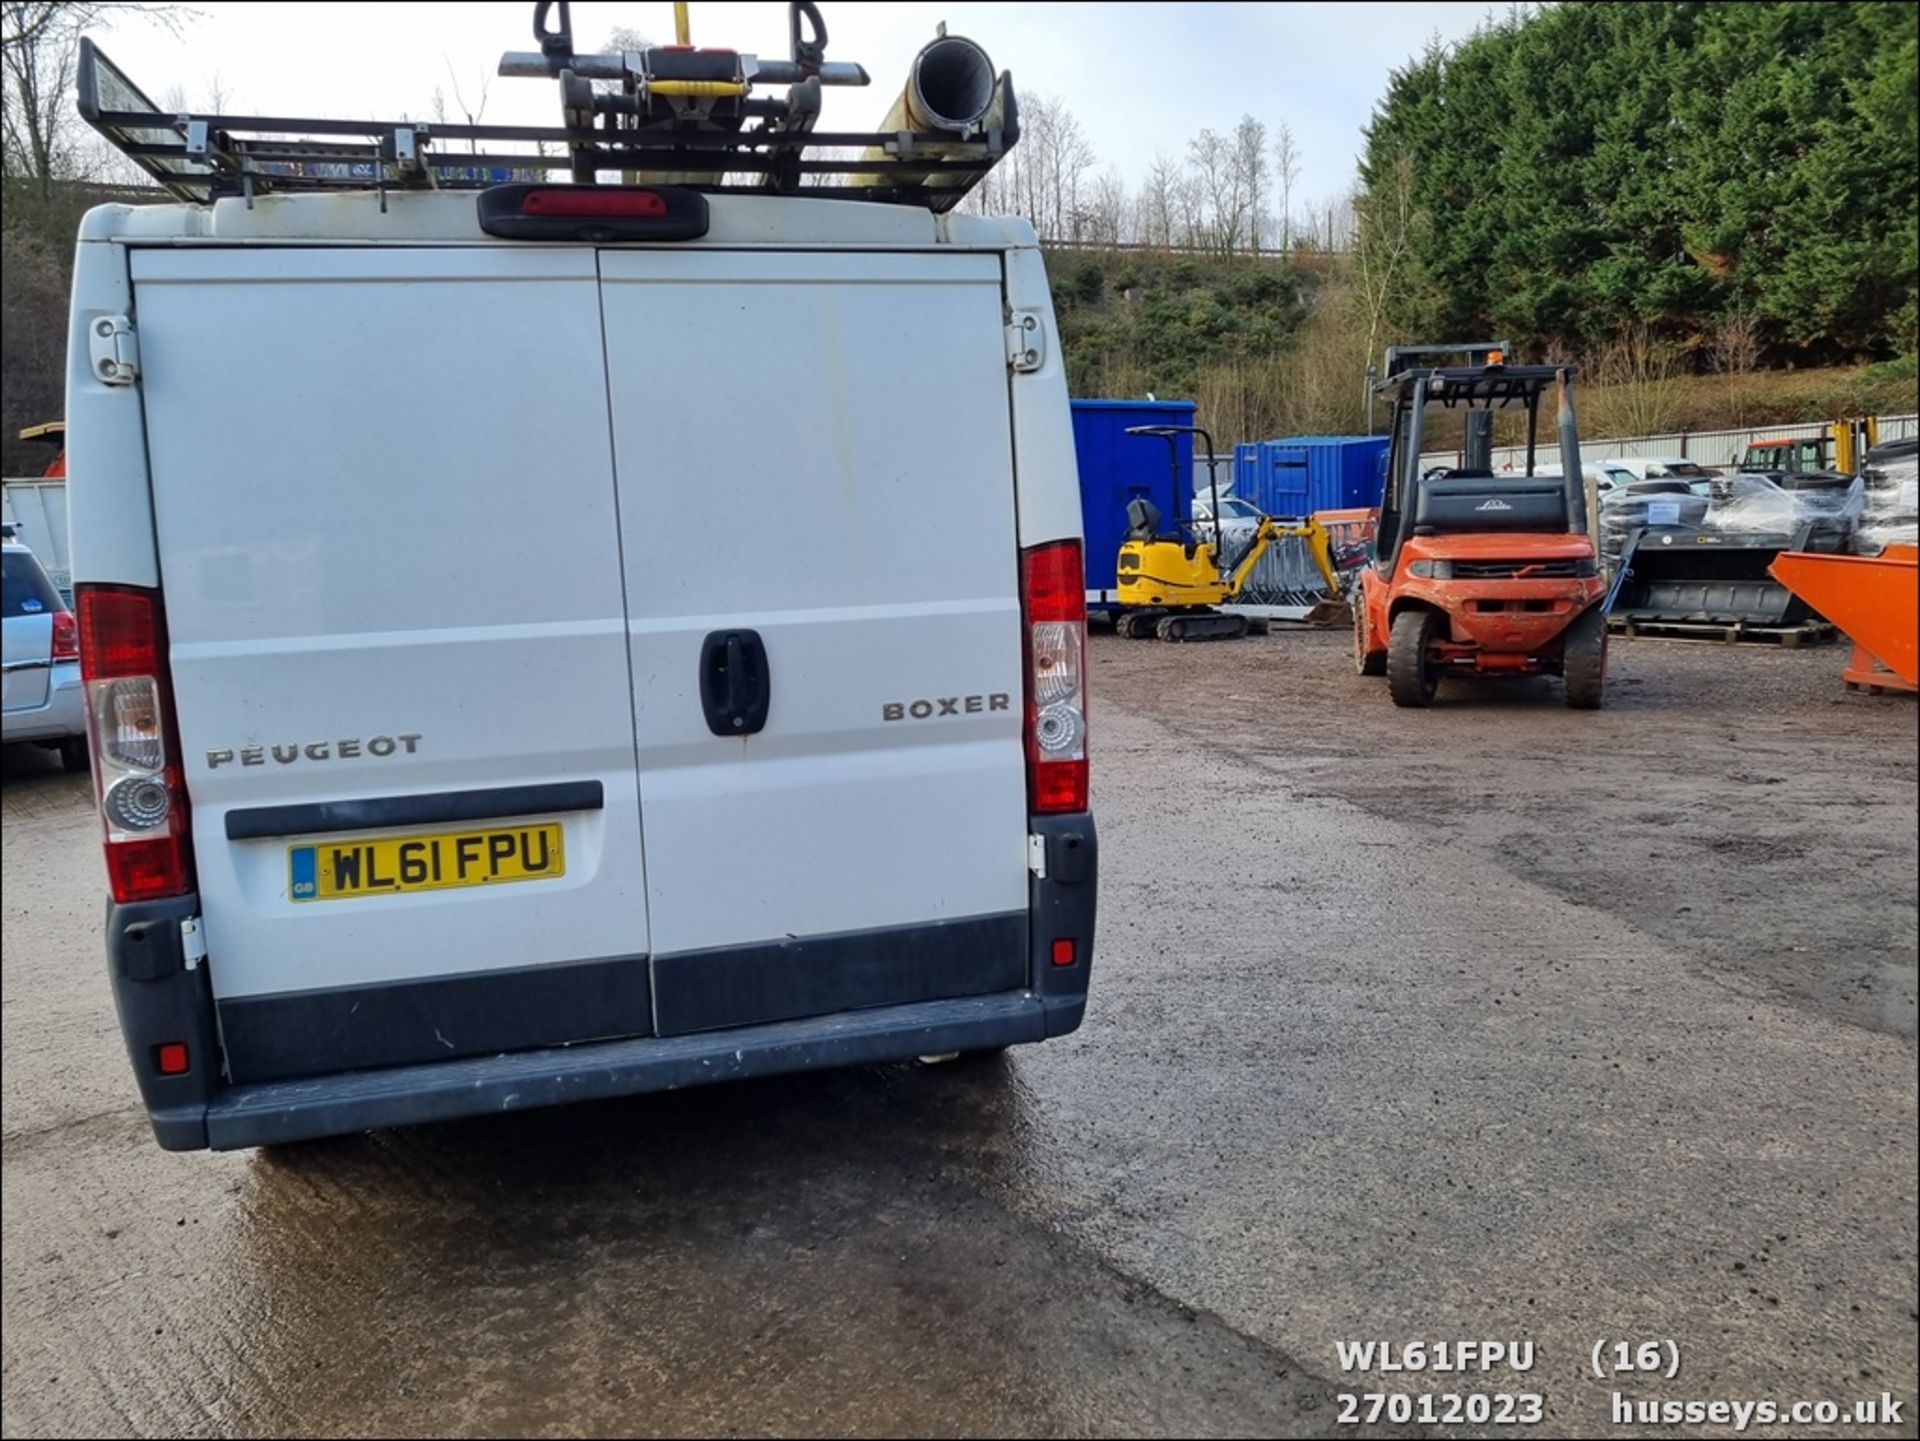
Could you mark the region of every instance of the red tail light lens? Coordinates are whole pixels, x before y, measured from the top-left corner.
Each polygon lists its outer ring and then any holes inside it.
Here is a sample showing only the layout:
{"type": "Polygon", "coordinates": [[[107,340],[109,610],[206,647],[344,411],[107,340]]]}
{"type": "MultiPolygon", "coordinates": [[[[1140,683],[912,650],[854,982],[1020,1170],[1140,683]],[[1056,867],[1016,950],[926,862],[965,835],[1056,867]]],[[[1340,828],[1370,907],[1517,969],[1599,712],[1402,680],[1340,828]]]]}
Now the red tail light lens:
{"type": "Polygon", "coordinates": [[[1087,713],[1085,694],[1085,594],[1081,544],[1078,540],[1049,543],[1023,552],[1023,598],[1027,630],[1026,735],[1031,809],[1040,814],[1081,812],[1088,808],[1089,774],[1086,745],[1087,713]]]}
{"type": "Polygon", "coordinates": [[[193,889],[193,875],[187,801],[166,670],[164,621],[159,594],[136,587],[77,586],[79,653],[86,692],[95,794],[102,819],[106,862],[113,898],[122,903],[178,895],[193,889]]]}
{"type": "Polygon", "coordinates": [[[159,667],[160,655],[158,601],[154,593],[133,588],[82,586],[77,588],[82,644],[83,675],[88,680],[127,676],[154,675],[159,667]]]}
{"type": "Polygon", "coordinates": [[[52,624],[52,659],[57,662],[77,660],[79,656],[79,632],[77,619],[72,613],[64,610],[54,613],[52,624]]]}

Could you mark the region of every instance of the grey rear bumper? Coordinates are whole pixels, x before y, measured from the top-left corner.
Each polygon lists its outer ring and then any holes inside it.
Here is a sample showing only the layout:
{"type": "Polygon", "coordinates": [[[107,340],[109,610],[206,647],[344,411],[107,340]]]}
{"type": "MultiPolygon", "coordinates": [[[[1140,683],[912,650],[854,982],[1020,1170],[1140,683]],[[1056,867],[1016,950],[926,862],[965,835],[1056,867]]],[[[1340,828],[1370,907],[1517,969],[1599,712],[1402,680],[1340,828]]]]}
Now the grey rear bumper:
{"type": "MultiPolygon", "coordinates": [[[[660,1034],[549,1045],[529,1036],[462,1056],[381,1066],[352,1056],[347,1037],[328,1031],[328,1074],[297,1074],[289,1067],[249,1081],[219,1037],[207,964],[189,967],[182,952],[180,924],[200,911],[196,896],[107,907],[109,971],[121,1027],[157,1140],[166,1150],[229,1149],[762,1076],[900,1060],[927,1054],[988,1049],[1064,1035],[1079,1027],[1085,1008],[1092,961],[1097,893],[1097,840],[1090,815],[1033,818],[1044,848],[1046,874],[1030,876],[1029,910],[1008,931],[980,933],[991,966],[981,970],[967,953],[947,957],[941,976],[909,969],[869,974],[869,984],[815,989],[805,999],[822,1013],[795,1016],[789,996],[786,1017],[660,1034]],[[160,1075],[156,1056],[178,1042],[186,1045],[193,1064],[185,1074],[160,1075]],[[908,975],[920,994],[887,996],[878,986],[908,975]],[[1069,941],[1064,962],[1054,954],[1056,941],[1069,941]]],[[[773,994],[751,968],[734,988],[757,1004],[773,994]]],[[[327,1017],[317,1008],[309,1019],[320,1027],[327,1017]]]]}
{"type": "Polygon", "coordinates": [[[1021,992],[920,1003],[696,1035],[632,1039],[230,1088],[222,1091],[205,1112],[205,1144],[214,1149],[231,1149],[763,1076],[906,1059],[918,1055],[981,1049],[1041,1040],[1049,1033],[1048,1011],[1084,1005],[1083,997],[1053,1002],[1033,992],[1021,992]]]}

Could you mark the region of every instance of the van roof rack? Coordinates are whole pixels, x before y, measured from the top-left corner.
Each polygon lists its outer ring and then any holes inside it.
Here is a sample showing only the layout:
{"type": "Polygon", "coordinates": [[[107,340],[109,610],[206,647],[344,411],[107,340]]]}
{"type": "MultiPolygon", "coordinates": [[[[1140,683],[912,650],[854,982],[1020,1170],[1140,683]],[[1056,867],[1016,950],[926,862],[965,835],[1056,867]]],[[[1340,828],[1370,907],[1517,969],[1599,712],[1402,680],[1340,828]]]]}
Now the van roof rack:
{"type": "Polygon", "coordinates": [[[165,113],[88,39],[81,42],[76,85],[81,116],[172,195],[190,202],[301,191],[377,190],[400,189],[466,189],[541,180],[558,170],[577,184],[593,184],[607,171],[626,183],[679,185],[712,193],[804,194],[951,209],[1019,140],[1018,109],[1009,73],[995,75],[982,48],[942,32],[916,56],[900,98],[876,132],[818,131],[821,86],[869,84],[860,64],[825,61],[826,31],[812,0],[790,4],[791,56],[782,60],[679,44],[613,54],[574,53],[567,0],[540,0],[533,13],[538,52],[508,52],[500,63],[501,75],[551,78],[559,83],[564,124],[556,127],[165,113]]]}

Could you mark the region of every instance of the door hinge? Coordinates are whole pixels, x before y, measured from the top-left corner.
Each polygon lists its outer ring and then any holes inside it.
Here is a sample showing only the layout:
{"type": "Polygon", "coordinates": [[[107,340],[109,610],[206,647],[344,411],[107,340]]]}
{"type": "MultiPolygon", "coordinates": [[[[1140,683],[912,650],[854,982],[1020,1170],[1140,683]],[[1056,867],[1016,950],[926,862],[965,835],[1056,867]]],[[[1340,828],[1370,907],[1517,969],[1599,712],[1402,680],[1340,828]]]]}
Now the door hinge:
{"type": "Polygon", "coordinates": [[[1028,839],[1028,863],[1030,872],[1038,879],[1047,879],[1047,856],[1046,837],[1030,833],[1028,839]]]}
{"type": "Polygon", "coordinates": [[[91,368],[96,378],[104,384],[112,386],[130,385],[140,377],[138,345],[131,320],[123,315],[97,317],[89,326],[91,368]]]}
{"type": "Polygon", "coordinates": [[[188,917],[180,922],[182,949],[185,969],[192,972],[208,954],[200,917],[188,917]]]}
{"type": "Polygon", "coordinates": [[[1006,329],[1007,356],[1010,367],[1017,372],[1031,372],[1040,369],[1045,360],[1045,332],[1040,312],[1036,310],[1014,310],[1006,329]]]}

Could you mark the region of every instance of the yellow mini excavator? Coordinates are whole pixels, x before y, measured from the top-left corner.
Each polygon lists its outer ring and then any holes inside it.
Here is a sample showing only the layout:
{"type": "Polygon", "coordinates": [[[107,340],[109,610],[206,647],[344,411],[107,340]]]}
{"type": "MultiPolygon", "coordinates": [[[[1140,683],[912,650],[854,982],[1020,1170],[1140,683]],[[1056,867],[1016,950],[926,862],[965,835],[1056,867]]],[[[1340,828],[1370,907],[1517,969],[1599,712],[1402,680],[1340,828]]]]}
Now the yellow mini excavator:
{"type": "Polygon", "coordinates": [[[1328,531],[1314,519],[1283,520],[1263,515],[1245,537],[1230,537],[1221,505],[1212,437],[1201,427],[1156,425],[1128,428],[1127,435],[1165,438],[1173,455],[1175,498],[1181,495],[1178,437],[1191,434],[1206,443],[1212,503],[1210,521],[1176,521],[1173,532],[1162,532],[1159,508],[1142,498],[1128,504],[1129,534],[1118,555],[1116,587],[1121,609],[1115,627],[1121,636],[1179,641],[1235,639],[1249,632],[1249,616],[1224,612],[1217,608],[1238,598],[1261,560],[1277,542],[1299,541],[1319,576],[1306,603],[1318,606],[1338,605],[1341,587],[1332,562],[1328,531]]]}

